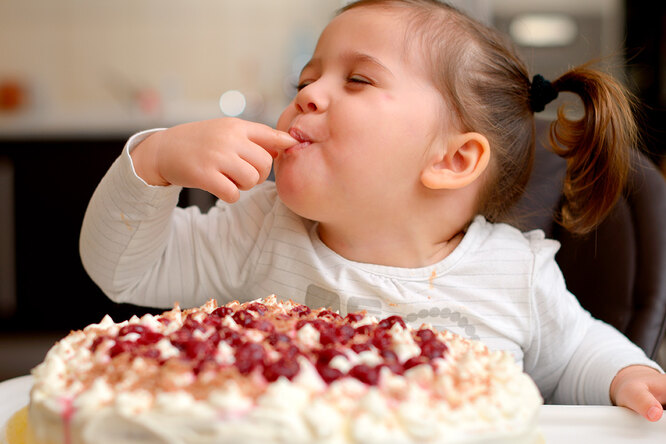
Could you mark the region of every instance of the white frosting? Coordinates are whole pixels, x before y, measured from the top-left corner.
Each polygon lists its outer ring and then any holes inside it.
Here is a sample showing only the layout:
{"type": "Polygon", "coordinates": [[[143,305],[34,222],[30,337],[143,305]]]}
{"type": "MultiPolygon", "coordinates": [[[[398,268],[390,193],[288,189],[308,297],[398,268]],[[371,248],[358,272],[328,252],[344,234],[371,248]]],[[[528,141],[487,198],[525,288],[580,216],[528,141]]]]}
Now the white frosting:
{"type": "Polygon", "coordinates": [[[346,356],[339,355],[336,356],[330,361],[329,366],[342,372],[343,373],[347,373],[353,367],[349,360],[346,356]]]}
{"type": "Polygon", "coordinates": [[[264,338],[264,334],[260,331],[256,330],[249,330],[246,335],[247,339],[253,342],[257,342],[258,343],[263,341],[265,337],[264,338]]]}
{"type": "Polygon", "coordinates": [[[190,410],[196,402],[194,398],[190,393],[183,391],[175,391],[171,392],[164,392],[158,393],[155,397],[155,410],[168,414],[183,414],[190,410]]]}
{"type": "Polygon", "coordinates": [[[254,404],[253,400],[242,392],[235,383],[231,382],[225,385],[224,390],[215,390],[210,393],[208,399],[212,407],[221,413],[223,416],[236,419],[245,415],[253,408],[254,404]]]}
{"type": "Polygon", "coordinates": [[[369,366],[373,366],[381,364],[383,360],[379,354],[375,349],[370,349],[372,350],[367,350],[357,354],[357,358],[354,361],[354,365],[360,364],[364,364],[369,366]]]}
{"type": "Polygon", "coordinates": [[[156,347],[159,352],[160,352],[160,356],[164,359],[168,359],[179,355],[180,353],[178,349],[174,346],[172,344],[168,339],[162,338],[157,342],[156,347]]]}
{"type": "Polygon", "coordinates": [[[322,393],[327,389],[326,383],[322,380],[314,366],[306,359],[302,357],[299,357],[298,362],[299,362],[300,370],[292,382],[302,387],[306,390],[313,394],[312,398],[313,398],[322,393]]]}
{"type": "MultiPolygon", "coordinates": [[[[185,316],[177,309],[164,316],[172,321],[166,325],[149,315],[116,324],[107,316],[99,323],[71,334],[57,343],[33,372],[35,383],[31,393],[30,422],[36,436],[44,442],[64,443],[63,421],[71,413],[69,428],[72,443],[151,442],[176,443],[324,443],[328,444],[367,443],[469,443],[484,442],[531,443],[536,439],[536,413],[542,401],[535,385],[507,353],[489,351],[481,344],[469,341],[447,332],[437,334],[448,346],[445,357],[430,364],[416,366],[400,375],[382,367],[378,386],[370,386],[352,377],[341,378],[329,384],[323,381],[314,365],[303,356],[298,356],[299,372],[291,381],[282,376],[269,385],[260,374],[250,374],[246,382],[230,379],[202,395],[196,389],[197,381],[216,383],[215,373],[196,373],[177,367],[161,370],[168,381],[168,390],[141,386],[141,375],[154,371],[155,365],[139,356],[128,363],[119,381],[110,382],[103,377],[94,377],[87,382],[80,376],[99,365],[111,365],[111,358],[103,359],[115,342],[111,339],[101,341],[93,354],[89,348],[97,336],[114,336],[125,325],[141,324],[152,330],[171,333],[179,329],[185,316]]],[[[357,354],[349,350],[331,360],[329,366],[346,374],[356,364],[372,366],[384,362],[375,347],[357,354]]],[[[401,362],[421,354],[411,330],[396,323],[390,330],[394,350],[401,362]]],[[[319,348],[319,331],[307,323],[294,334],[300,344],[319,348]]],[[[234,348],[222,340],[215,351],[214,361],[223,366],[234,366],[234,348]]],[[[178,358],[181,351],[165,337],[154,343],[161,359],[178,358]]],[[[277,304],[277,312],[288,313],[295,304],[278,302],[273,298],[257,301],[268,305],[277,304]]],[[[209,303],[194,317],[201,321],[217,306],[209,303]]],[[[227,315],[220,323],[235,330],[241,328],[227,315]]],[[[377,323],[371,316],[365,316],[355,327],[377,323]]],[[[254,330],[250,339],[262,343],[265,334],[254,330]]],[[[138,341],[140,334],[130,333],[121,338],[126,341],[138,341]]],[[[195,334],[210,337],[210,332],[195,334]]]]}
{"type": "Polygon", "coordinates": [[[320,338],[320,333],[310,324],[306,324],[297,331],[297,338],[299,342],[307,347],[313,348],[319,344],[320,338]]]}
{"type": "Polygon", "coordinates": [[[217,348],[216,361],[221,364],[232,365],[235,361],[234,351],[232,347],[227,343],[222,341],[218,344],[217,348]]]}
{"type": "Polygon", "coordinates": [[[413,339],[409,329],[405,329],[397,322],[390,330],[393,337],[394,350],[398,356],[399,360],[402,362],[406,361],[411,358],[419,355],[421,351],[420,348],[413,339]]]}

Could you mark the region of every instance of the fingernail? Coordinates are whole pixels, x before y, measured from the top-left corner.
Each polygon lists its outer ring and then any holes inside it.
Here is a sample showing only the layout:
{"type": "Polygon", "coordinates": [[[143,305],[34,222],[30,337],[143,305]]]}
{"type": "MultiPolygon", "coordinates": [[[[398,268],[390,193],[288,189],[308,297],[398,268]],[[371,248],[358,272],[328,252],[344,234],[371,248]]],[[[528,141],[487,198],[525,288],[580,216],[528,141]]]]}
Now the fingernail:
{"type": "Polygon", "coordinates": [[[285,132],[280,131],[280,136],[285,142],[294,143],[298,143],[298,141],[289,134],[285,132]]]}
{"type": "Polygon", "coordinates": [[[650,421],[655,421],[659,420],[663,412],[662,408],[656,406],[652,406],[647,412],[647,416],[650,421]]]}

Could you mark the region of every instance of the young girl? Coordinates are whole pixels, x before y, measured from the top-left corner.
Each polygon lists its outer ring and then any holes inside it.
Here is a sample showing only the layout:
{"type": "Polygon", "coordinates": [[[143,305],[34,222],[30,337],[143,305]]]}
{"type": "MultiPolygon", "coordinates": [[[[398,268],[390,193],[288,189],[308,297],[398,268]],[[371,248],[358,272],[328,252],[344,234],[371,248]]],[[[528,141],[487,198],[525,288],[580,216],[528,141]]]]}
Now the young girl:
{"type": "Polygon", "coordinates": [[[613,79],[588,67],[574,68],[550,84],[538,75],[531,81],[522,62],[496,33],[446,5],[430,0],[365,0],[348,5],[323,31],[311,61],[303,68],[296,96],[283,112],[275,130],[260,124],[234,119],[217,119],[140,133],[132,137],[95,192],[81,228],[81,256],[89,275],[115,301],[160,306],[201,304],[209,298],[249,300],[275,293],[281,298],[346,312],[364,309],[376,316],[400,315],[416,326],[424,322],[484,341],[492,348],[509,350],[535,380],[547,402],[625,405],[651,420],[659,420],[666,397],[666,377],[658,366],[613,328],[591,317],[568,291],[553,256],[559,247],[539,231],[523,233],[501,222],[506,210],[517,200],[528,178],[534,149],[534,115],[561,91],[579,94],[586,110],[582,120],[569,120],[560,112],[552,132],[559,153],[570,161],[562,223],[574,232],[588,232],[608,213],[622,188],[635,129],[625,91],[613,79]],[[221,199],[207,214],[175,207],[181,187],[195,187],[210,191],[221,199]],[[265,182],[274,162],[276,182],[265,182]]]}

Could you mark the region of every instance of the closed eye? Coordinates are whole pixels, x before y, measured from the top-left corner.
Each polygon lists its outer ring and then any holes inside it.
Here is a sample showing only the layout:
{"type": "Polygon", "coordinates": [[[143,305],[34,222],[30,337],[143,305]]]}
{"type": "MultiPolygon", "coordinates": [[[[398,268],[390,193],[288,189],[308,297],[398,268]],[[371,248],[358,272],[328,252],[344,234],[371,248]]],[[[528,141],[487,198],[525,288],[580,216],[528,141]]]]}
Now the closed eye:
{"type": "MultiPolygon", "coordinates": [[[[371,85],[373,82],[364,77],[360,76],[351,76],[346,80],[350,83],[361,85],[371,85]]],[[[312,81],[306,81],[298,83],[294,86],[297,91],[300,91],[312,83],[312,81]]]]}
{"type": "Polygon", "coordinates": [[[355,76],[350,76],[347,80],[348,82],[358,84],[366,84],[371,85],[372,83],[370,80],[362,76],[354,75],[355,76]]]}
{"type": "Polygon", "coordinates": [[[300,91],[310,84],[312,82],[308,81],[305,81],[307,82],[301,82],[295,85],[295,89],[298,91],[300,91]]]}

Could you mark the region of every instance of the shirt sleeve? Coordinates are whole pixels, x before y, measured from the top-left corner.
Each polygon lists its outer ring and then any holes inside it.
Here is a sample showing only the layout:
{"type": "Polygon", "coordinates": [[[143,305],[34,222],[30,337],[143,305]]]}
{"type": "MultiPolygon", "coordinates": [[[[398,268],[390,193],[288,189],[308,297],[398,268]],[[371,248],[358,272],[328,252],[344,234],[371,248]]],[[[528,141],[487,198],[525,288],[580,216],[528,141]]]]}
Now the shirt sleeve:
{"type": "Polygon", "coordinates": [[[99,184],[90,201],[82,225],[79,248],[83,265],[89,275],[108,297],[115,301],[155,307],[170,307],[177,301],[185,307],[199,305],[213,297],[226,304],[252,276],[252,267],[265,218],[270,211],[272,202],[265,192],[253,192],[259,187],[241,194],[241,200],[232,206],[220,201],[206,214],[202,214],[197,207],[181,208],[177,206],[181,186],[152,186],[145,183],[134,171],[130,151],[155,130],[135,134],[128,141],[120,157],[115,161],[99,184]]]}
{"type": "Polygon", "coordinates": [[[547,403],[562,404],[610,405],[610,383],[620,370],[630,365],[644,365],[663,371],[658,365],[647,357],[642,350],[612,326],[594,318],[581,307],[575,296],[567,290],[563,276],[554,258],[559,246],[555,241],[539,240],[540,246],[535,249],[535,264],[533,278],[532,317],[533,321],[530,347],[525,352],[525,371],[534,379],[547,403]]]}

